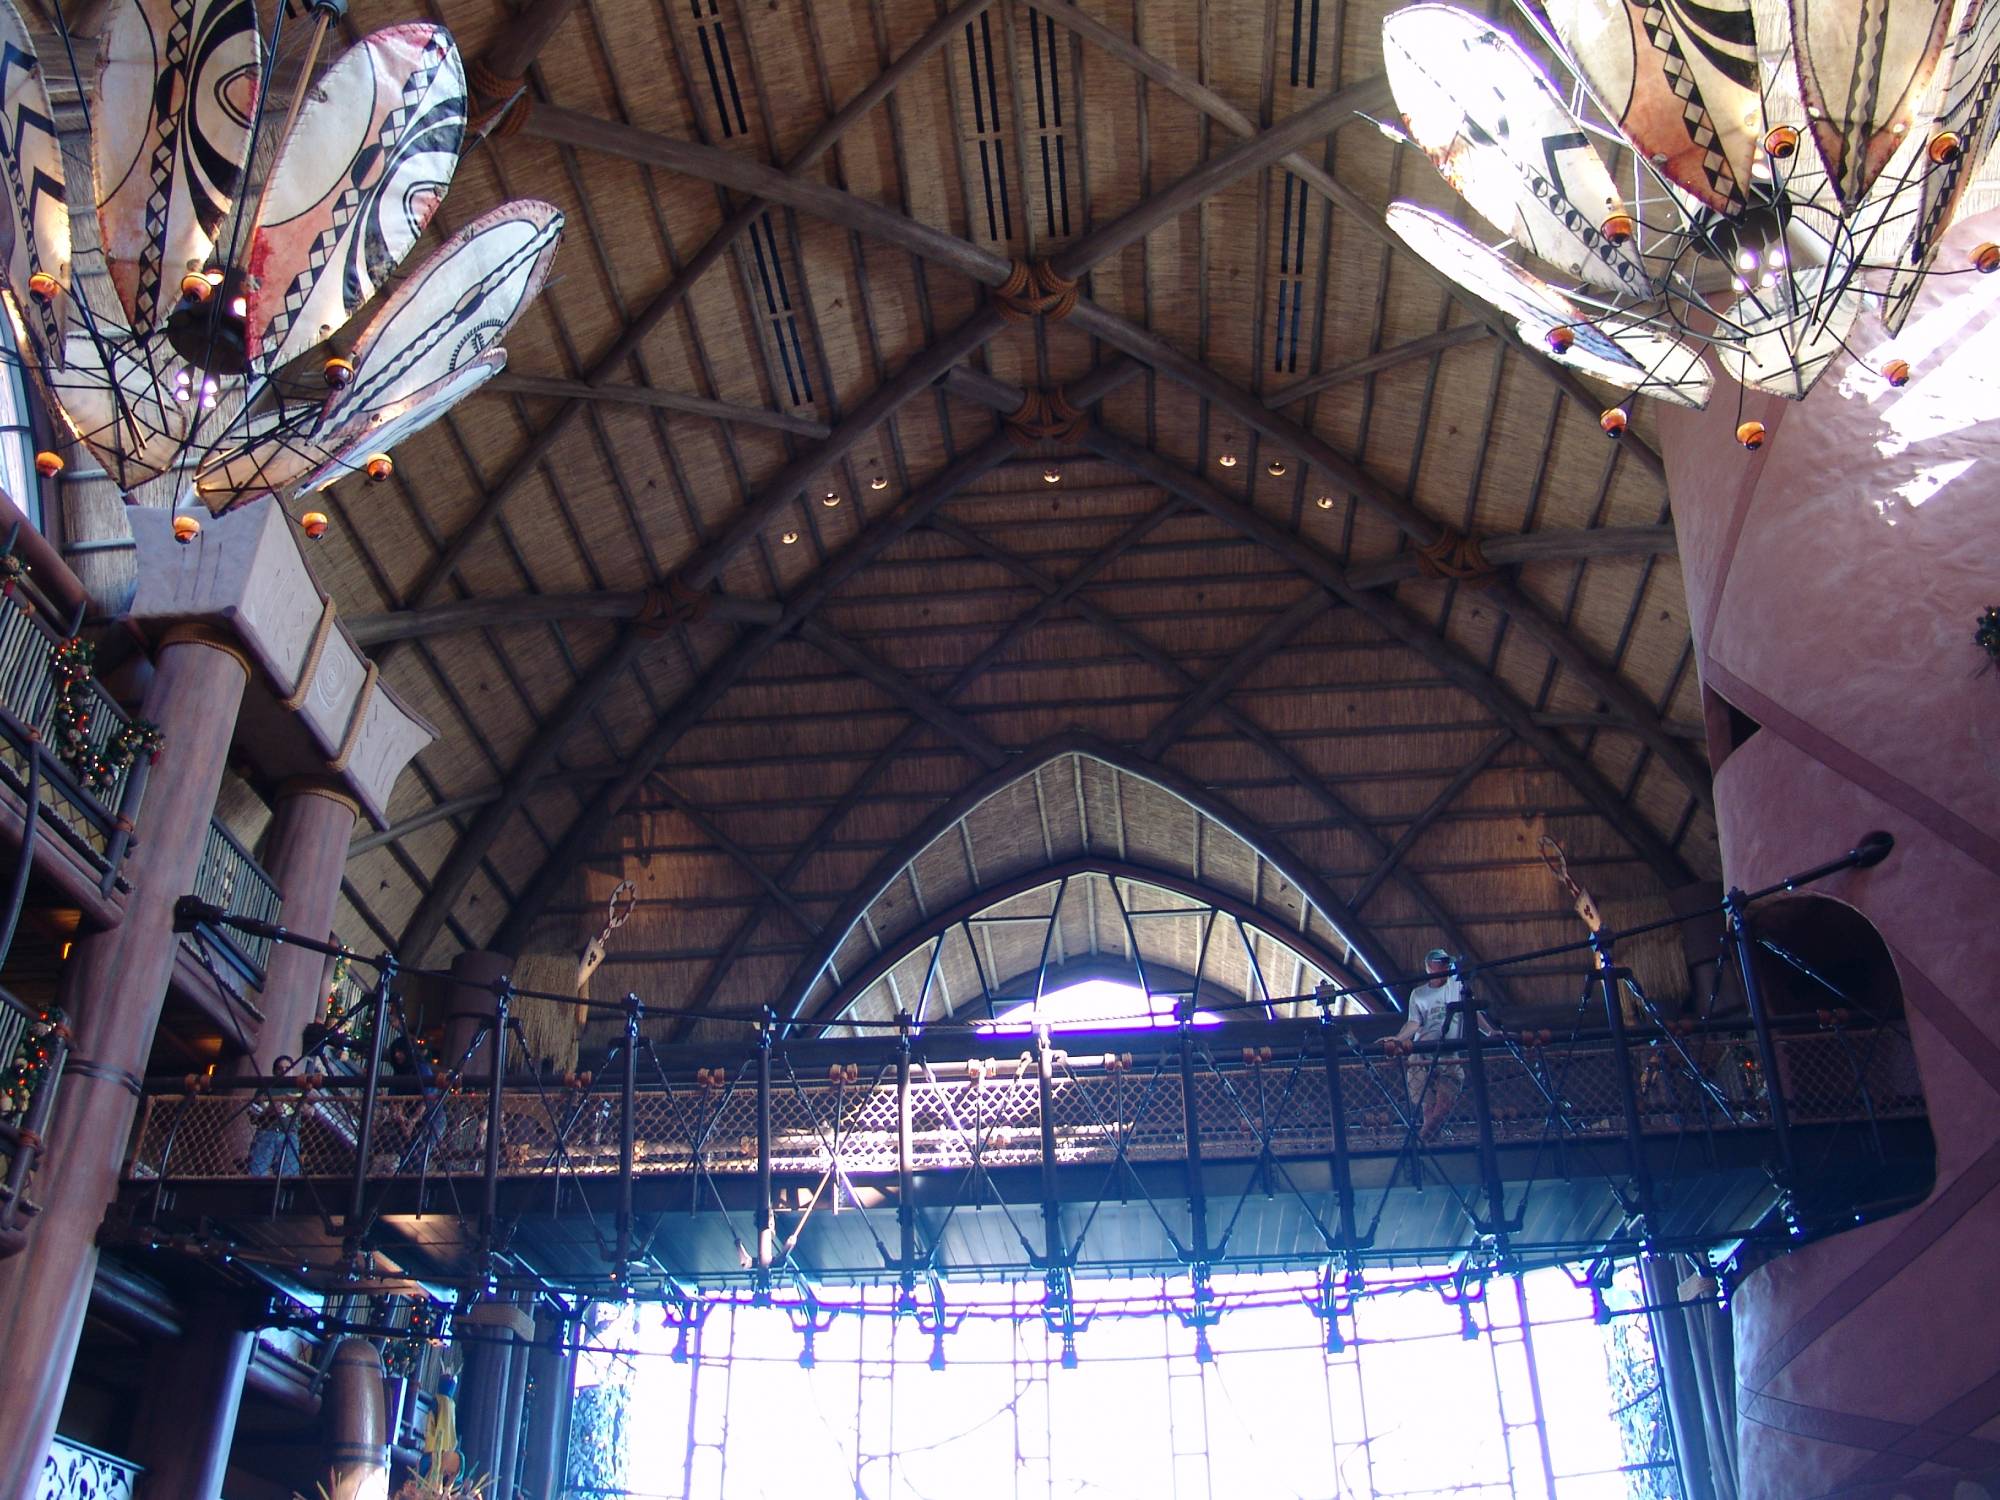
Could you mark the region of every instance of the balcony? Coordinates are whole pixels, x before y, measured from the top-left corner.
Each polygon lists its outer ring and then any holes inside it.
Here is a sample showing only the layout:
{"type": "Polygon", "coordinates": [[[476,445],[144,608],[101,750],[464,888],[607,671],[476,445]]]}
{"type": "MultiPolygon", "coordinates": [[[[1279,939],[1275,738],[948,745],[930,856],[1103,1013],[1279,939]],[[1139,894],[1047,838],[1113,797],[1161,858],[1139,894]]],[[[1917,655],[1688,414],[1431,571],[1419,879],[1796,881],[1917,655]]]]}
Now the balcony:
{"type": "MultiPolygon", "coordinates": [[[[92,788],[55,750],[58,686],[51,653],[71,632],[25,579],[17,579],[0,602],[0,823],[10,824],[17,838],[36,837],[38,867],[100,922],[117,920],[106,906],[129,839],[132,818],[143,793],[143,762],[108,764],[102,782],[92,788]]],[[[87,742],[92,756],[103,755],[130,725],[130,718],[93,678],[83,684],[87,742]]]]}
{"type": "Polygon", "coordinates": [[[25,1244],[28,1223],[35,1210],[27,1195],[28,1183],[38,1161],[67,1055],[66,1033],[0,986],[0,1087],[0,1155],[6,1163],[0,1174],[0,1259],[15,1253],[25,1244]]]}
{"type": "MultiPolygon", "coordinates": [[[[193,894],[200,900],[220,906],[232,914],[274,924],[281,910],[282,896],[271,877],[221,822],[212,819],[193,885],[193,894]]],[[[213,953],[226,961],[240,983],[234,986],[241,995],[243,982],[255,990],[263,985],[271,947],[269,938],[246,934],[237,929],[199,924],[195,930],[213,953]]]]}

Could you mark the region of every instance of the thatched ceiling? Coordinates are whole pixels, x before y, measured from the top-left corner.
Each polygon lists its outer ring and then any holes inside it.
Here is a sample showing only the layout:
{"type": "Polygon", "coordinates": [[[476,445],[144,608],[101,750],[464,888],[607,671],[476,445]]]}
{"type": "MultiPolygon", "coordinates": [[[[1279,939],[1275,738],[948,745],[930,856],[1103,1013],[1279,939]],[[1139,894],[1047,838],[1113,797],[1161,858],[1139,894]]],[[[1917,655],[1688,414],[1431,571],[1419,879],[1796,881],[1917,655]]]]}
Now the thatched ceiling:
{"type": "MultiPolygon", "coordinates": [[[[1378,211],[1393,195],[1450,203],[1433,171],[1354,112],[1385,109],[1374,0],[1094,0],[1089,4],[841,0],[535,0],[522,11],[453,0],[433,8],[492,75],[525,71],[530,102],[468,156],[432,232],[449,232],[508,195],[544,195],[570,215],[553,285],[509,339],[510,376],[402,451],[390,485],[343,484],[314,563],[397,687],[443,731],[399,789],[390,836],[364,837],[349,865],[343,934],[435,961],[464,945],[575,947],[622,876],[641,892],[606,979],[660,1004],[743,1010],[823,999],[923,926],[858,921],[930,840],[1010,782],[1047,792],[1068,766],[1135,788],[1120,836],[1165,870],[1188,873],[1194,797],[1323,905],[1324,921],[1397,970],[1437,942],[1489,957],[1579,935],[1534,843],[1546,830],[1614,912],[1659,912],[1667,890],[1717,871],[1684,597],[1645,412],[1620,445],[1600,435],[1598,395],[1500,337],[1384,235],[1378,211]],[[990,292],[1015,262],[1047,259],[1081,282],[1069,315],[1003,319],[990,292]],[[1415,549],[1448,528],[1481,537],[1500,575],[1483,588],[1423,576],[1415,549]],[[1011,442],[1000,416],[1058,386],[1086,419],[1038,447],[1011,442]]],[[[1015,829],[1009,878],[1076,856],[1031,825],[1015,829]]],[[[1511,981],[1515,999],[1573,996],[1568,977],[1528,972],[1511,981]]],[[[405,5],[366,0],[357,28],[407,16],[405,5]]],[[[986,887],[969,869],[938,910],[986,887]]]]}

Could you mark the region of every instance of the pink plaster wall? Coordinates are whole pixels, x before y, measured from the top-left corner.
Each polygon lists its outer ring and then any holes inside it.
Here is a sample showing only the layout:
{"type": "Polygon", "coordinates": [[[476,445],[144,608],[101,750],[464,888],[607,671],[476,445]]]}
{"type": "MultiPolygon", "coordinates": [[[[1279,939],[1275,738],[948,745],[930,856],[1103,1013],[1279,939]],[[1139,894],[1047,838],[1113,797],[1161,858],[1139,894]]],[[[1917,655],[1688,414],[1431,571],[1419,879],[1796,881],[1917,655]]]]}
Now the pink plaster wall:
{"type": "MultiPolygon", "coordinates": [[[[1714,783],[1726,879],[1749,888],[1829,856],[1877,826],[1895,833],[1897,850],[1880,868],[1841,876],[1823,888],[1866,913],[1892,948],[1901,977],[1940,1152],[1936,1190],[1918,1210],[1805,1248],[1751,1275],[1736,1296],[1742,1487],[1746,1500],[1856,1500],[1953,1493],[1955,1479],[2000,1474],[2000,1308],[1992,1289],[2000,1258],[2000,679],[1970,642],[1975,618],[2000,592],[2000,275],[1934,278],[1895,341],[1869,316],[1852,344],[1864,360],[1909,359],[1916,375],[1902,391],[1844,357],[1801,405],[1751,398],[1743,414],[1767,423],[1768,445],[1752,456],[1734,444],[1735,400],[1721,393],[1708,413],[1669,413],[1661,429],[1702,680],[1764,726],[1722,764],[1714,783]]],[[[2000,212],[1954,230],[1939,264],[1964,266],[1971,244],[2000,237],[2000,212]]]]}

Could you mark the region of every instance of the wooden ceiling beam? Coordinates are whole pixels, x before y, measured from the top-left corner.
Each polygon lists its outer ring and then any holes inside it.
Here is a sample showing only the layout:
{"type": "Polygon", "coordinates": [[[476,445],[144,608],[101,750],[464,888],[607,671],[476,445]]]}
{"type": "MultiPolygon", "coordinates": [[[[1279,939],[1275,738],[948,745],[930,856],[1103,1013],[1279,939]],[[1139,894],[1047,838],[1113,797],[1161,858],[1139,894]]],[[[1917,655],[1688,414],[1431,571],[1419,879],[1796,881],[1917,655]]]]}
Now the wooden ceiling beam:
{"type": "MultiPolygon", "coordinates": [[[[505,628],[576,619],[631,620],[651,607],[658,610],[666,596],[663,590],[620,591],[482,596],[440,605],[359,615],[344,620],[357,645],[367,648],[390,642],[457,632],[505,628]]],[[[767,624],[778,618],[782,610],[776,602],[724,596],[709,596],[700,606],[703,620],[736,624],[767,624]]]]}
{"type": "Polygon", "coordinates": [[[643,406],[694,415],[722,422],[754,426],[809,438],[825,438],[831,430],[826,424],[808,418],[637,385],[602,383],[504,372],[488,381],[477,394],[493,393],[643,406]]]}
{"type": "Polygon", "coordinates": [[[1358,909],[1363,907],[1397,868],[1421,835],[1443,814],[1514,738],[1510,730],[1503,729],[1462,766],[1432,800],[1403,831],[1377,865],[1365,878],[1352,897],[1352,904],[1358,909]]]}
{"type": "Polygon", "coordinates": [[[902,707],[953,741],[990,771],[1007,761],[1006,753],[962,715],[922,689],[908,677],[874,657],[817,618],[806,619],[799,625],[799,636],[848,671],[876,686],[902,707]]]}
{"type": "Polygon", "coordinates": [[[1152,727],[1140,750],[1149,759],[1155,759],[1240,686],[1247,677],[1311,623],[1325,614],[1333,606],[1333,598],[1323,590],[1311,589],[1273,617],[1237,653],[1152,727]]]}
{"type": "Polygon", "coordinates": [[[556,31],[576,8],[579,0],[532,0],[518,10],[482,53],[480,62],[500,80],[517,80],[523,77],[556,31]]]}
{"type": "Polygon", "coordinates": [[[1094,426],[1083,437],[1083,446],[1184,498],[1217,519],[1270,547],[1395,639],[1429,662],[1441,675],[1475,699],[1572,782],[1589,803],[1619,832],[1670,890],[1691,882],[1693,876],[1677,853],[1621,798],[1591,762],[1558,734],[1536,723],[1533,710],[1486,668],[1389,599],[1351,584],[1344,566],[1304,536],[1287,531],[1270,518],[1158,454],[1094,426]]]}
{"type": "Polygon", "coordinates": [[[647,782],[672,810],[684,817],[708,840],[748,873],[756,883],[809,937],[816,938],[821,930],[799,903],[775,881],[749,853],[732,839],[699,807],[683,795],[656,769],[647,782]]]}
{"type": "MultiPolygon", "coordinates": [[[[1413,253],[1388,225],[1382,210],[1333,176],[1321,163],[1299,152],[1284,158],[1283,165],[1303,182],[1352,216],[1369,233],[1407,258],[1473,312],[1491,333],[1524,354],[1528,366],[1589,412],[1600,410],[1604,400],[1572,371],[1560,367],[1521,341],[1509,319],[1413,253]]],[[[1241,138],[1254,136],[1259,128],[1253,120],[1217,92],[1141,48],[1067,0],[1021,0],[1024,4],[1046,15],[1241,138]]],[[[1657,450],[1628,432],[1624,450],[1664,480],[1666,467],[1657,450]]]]}
{"type": "Polygon", "coordinates": [[[1264,397],[1264,404],[1270,409],[1278,409],[1336,386],[1421,358],[1469,343],[1483,341],[1493,336],[1492,328],[1481,321],[1446,327],[1286,385],[1264,397]]]}

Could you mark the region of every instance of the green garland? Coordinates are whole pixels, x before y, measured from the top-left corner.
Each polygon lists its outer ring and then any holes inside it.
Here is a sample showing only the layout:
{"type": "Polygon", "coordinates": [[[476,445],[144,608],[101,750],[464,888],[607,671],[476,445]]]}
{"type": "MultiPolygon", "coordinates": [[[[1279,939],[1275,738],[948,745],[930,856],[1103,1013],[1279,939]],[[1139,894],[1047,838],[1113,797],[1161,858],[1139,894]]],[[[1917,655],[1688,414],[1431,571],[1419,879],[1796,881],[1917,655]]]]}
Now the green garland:
{"type": "Polygon", "coordinates": [[[40,1010],[24,1032],[12,1058],[0,1078],[0,1115],[24,1115],[36,1093],[46,1080],[49,1072],[51,1039],[64,1022],[63,1012],[54,1006],[40,1010]]]}
{"type": "Polygon", "coordinates": [[[51,646],[50,665],[56,688],[52,726],[58,757],[73,770],[84,790],[99,794],[114,786],[120,773],[142,755],[156,760],[165,744],[159,726],[140,719],[123,722],[100,750],[92,747],[90,731],[94,700],[87,687],[94,662],[95,646],[75,636],[51,646]]]}
{"type": "Polygon", "coordinates": [[[29,571],[28,565],[17,553],[10,551],[0,555],[0,597],[12,597],[16,587],[26,576],[29,571]]]}
{"type": "Polygon", "coordinates": [[[1977,619],[1974,634],[1974,643],[1984,651],[1991,662],[2000,663],[2000,606],[1988,606],[1977,619]]]}

